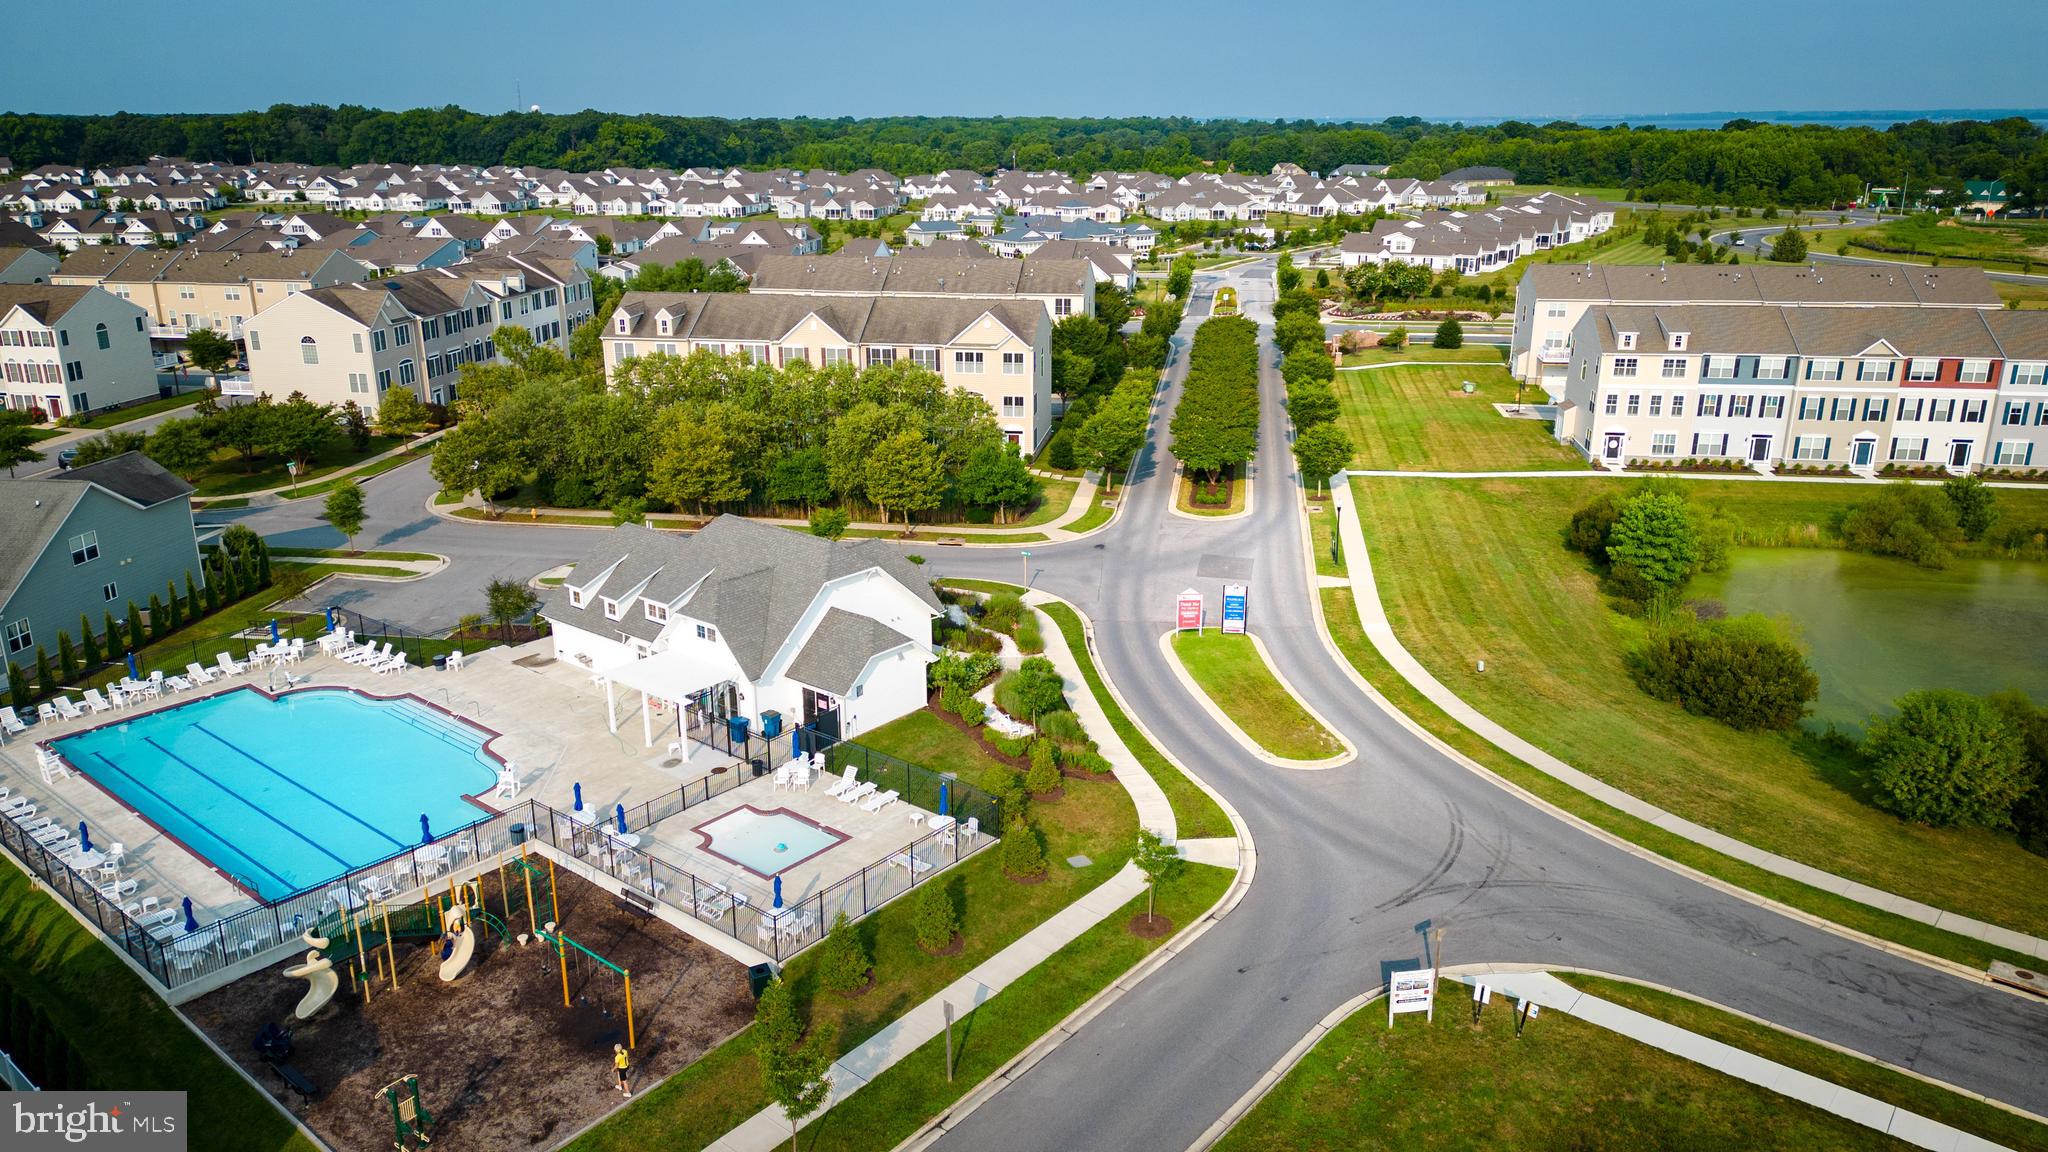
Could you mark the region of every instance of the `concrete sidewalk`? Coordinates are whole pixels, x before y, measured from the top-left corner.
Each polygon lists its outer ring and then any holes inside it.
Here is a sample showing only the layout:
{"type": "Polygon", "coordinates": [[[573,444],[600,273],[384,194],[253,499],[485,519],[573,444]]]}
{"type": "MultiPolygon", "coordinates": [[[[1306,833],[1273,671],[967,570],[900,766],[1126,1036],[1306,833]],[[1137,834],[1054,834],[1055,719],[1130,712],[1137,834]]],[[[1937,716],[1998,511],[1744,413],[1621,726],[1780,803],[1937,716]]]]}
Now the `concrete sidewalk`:
{"type": "MultiPolygon", "coordinates": [[[[1171,844],[1177,839],[1177,823],[1172,807],[1162,789],[1121,740],[1082,675],[1079,665],[1056,621],[1044,617],[1041,628],[1045,646],[1044,654],[1061,673],[1068,702],[1134,802],[1140,827],[1154,831],[1171,844]]],[[[1036,590],[1025,595],[1025,603],[1034,607],[1048,603],[1059,602],[1057,598],[1036,590]]],[[[1235,866],[1235,859],[1225,866],[1235,866]]]]}
{"type": "Polygon", "coordinates": [[[1353,501],[1341,499],[1339,533],[1354,592],[1354,605],[1367,637],[1399,675],[1450,716],[1502,750],[1594,799],[1695,843],[1773,873],[1905,918],[2033,956],[2048,958],[2048,940],[1944,910],[1870,886],[1760,848],[1678,816],[1573,767],[1512,732],[1469,705],[1425,669],[1396,637],[1377,590],[1369,554],[1353,501]]]}
{"type": "Polygon", "coordinates": [[[1466,985],[1482,982],[1516,1000],[1527,999],[1541,1007],[1569,1014],[1638,1042],[1748,1082],[1920,1147],[1945,1152],[1987,1152],[2004,1147],[1966,1132],[1644,1014],[1582,992],[1546,972],[1513,971],[1455,976],[1466,985]]]}

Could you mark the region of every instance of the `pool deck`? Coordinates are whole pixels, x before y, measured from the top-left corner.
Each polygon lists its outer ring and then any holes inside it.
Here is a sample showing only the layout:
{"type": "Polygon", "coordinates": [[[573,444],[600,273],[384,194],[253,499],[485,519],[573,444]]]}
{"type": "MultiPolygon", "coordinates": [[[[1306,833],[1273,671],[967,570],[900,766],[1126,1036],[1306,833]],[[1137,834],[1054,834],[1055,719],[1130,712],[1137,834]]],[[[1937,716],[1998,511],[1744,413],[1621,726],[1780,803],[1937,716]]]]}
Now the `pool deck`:
{"type": "MultiPolygon", "coordinates": [[[[585,668],[552,659],[552,641],[545,638],[523,646],[491,648],[470,657],[464,669],[439,672],[424,667],[382,676],[310,649],[300,662],[275,670],[253,669],[140,707],[39,724],[0,747],[0,784],[32,798],[39,812],[71,825],[87,821],[96,847],[119,842],[127,849],[121,876],[140,881],[128,902],[154,896],[167,907],[190,895],[202,924],[255,905],[249,894],[81,775],[44,785],[32,745],[243,686],[280,691],[290,688],[346,687],[381,696],[410,695],[496,733],[486,748],[516,766],[520,800],[534,799],[564,812],[572,809],[574,785],[580,782],[585,805],[606,814],[657,799],[733,760],[718,750],[691,743],[687,758],[671,757],[666,746],[675,739],[673,714],[655,719],[654,748],[644,745],[638,693],[619,692],[617,732],[607,724],[604,690],[585,668]]],[[[766,811],[783,807],[851,837],[785,874],[785,899],[799,898],[884,860],[927,831],[911,823],[912,806],[900,801],[874,814],[823,795],[830,781],[815,781],[809,791],[777,789],[765,776],[669,817],[646,831],[645,847],[678,866],[749,893],[767,894],[769,883],[700,850],[695,826],[746,804],[766,811]]]]}

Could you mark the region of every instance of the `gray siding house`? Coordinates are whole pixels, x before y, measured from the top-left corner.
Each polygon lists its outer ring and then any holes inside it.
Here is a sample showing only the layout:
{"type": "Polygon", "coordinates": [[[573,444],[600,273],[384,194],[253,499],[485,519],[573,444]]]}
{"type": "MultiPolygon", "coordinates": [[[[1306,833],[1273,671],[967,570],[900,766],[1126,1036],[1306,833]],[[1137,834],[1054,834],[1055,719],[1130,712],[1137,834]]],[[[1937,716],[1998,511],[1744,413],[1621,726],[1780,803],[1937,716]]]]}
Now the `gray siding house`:
{"type": "Polygon", "coordinates": [[[187,572],[203,586],[204,577],[191,510],[192,487],[141,454],[132,452],[43,479],[0,481],[0,639],[8,661],[32,669],[39,644],[55,656],[60,630],[77,642],[81,614],[98,627],[107,611],[123,619],[130,599],[143,606],[170,581],[182,593],[187,572]]]}

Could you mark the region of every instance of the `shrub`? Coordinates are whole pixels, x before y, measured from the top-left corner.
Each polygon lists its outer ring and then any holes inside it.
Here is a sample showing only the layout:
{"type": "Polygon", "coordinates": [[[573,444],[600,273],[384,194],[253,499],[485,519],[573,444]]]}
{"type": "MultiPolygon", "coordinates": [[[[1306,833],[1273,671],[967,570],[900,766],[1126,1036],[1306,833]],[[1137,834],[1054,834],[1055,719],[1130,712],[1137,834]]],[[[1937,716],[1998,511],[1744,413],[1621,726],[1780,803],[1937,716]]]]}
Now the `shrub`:
{"type": "Polygon", "coordinates": [[[1041,739],[1032,744],[1030,756],[1031,766],[1024,779],[1025,788],[1035,796],[1041,796],[1056,790],[1061,784],[1061,777],[1054,745],[1051,740],[1041,739]]]}
{"type": "Polygon", "coordinates": [[[1565,534],[1565,541],[1568,548],[1586,555],[1597,564],[1607,564],[1607,544],[1610,532],[1620,513],[1620,502],[1612,492],[1603,492],[1590,503],[1573,513],[1565,534]]]}
{"type": "Polygon", "coordinates": [[[1089,749],[1076,749],[1063,752],[1062,761],[1063,765],[1076,771],[1094,774],[1106,774],[1113,771],[1112,765],[1097,752],[1089,749]]]}
{"type": "Polygon", "coordinates": [[[1974,824],[2001,828],[2010,824],[2013,807],[2031,785],[2023,739],[1986,700],[1954,690],[1936,689],[1913,692],[1899,699],[1897,716],[1870,722],[1862,751],[1872,763],[1871,779],[1879,806],[1911,821],[1937,826],[1974,824]]]}
{"type": "Polygon", "coordinates": [[[1029,655],[1037,655],[1044,651],[1045,646],[1041,627],[1035,613],[1028,613],[1019,619],[1012,634],[1020,652],[1029,655]]]}
{"type": "Polygon", "coordinates": [[[1062,426],[1049,440],[1044,451],[1045,460],[1050,467],[1060,470],[1072,470],[1076,465],[1073,433],[1067,425],[1069,422],[1063,421],[1062,426]]]}
{"type": "Polygon", "coordinates": [[[1462,325],[1454,318],[1447,318],[1439,324],[1432,342],[1433,348],[1453,350],[1463,348],[1462,325]]]}
{"type": "Polygon", "coordinates": [[[2020,736],[2025,748],[2031,787],[2012,811],[2013,826],[2023,846],[2034,852],[2048,854],[2048,709],[2036,707],[2023,692],[2008,690],[1987,696],[1987,702],[2000,713],[2009,728],[2020,736]]]}
{"type": "Polygon", "coordinates": [[[1944,568],[1952,555],[1952,546],[1963,539],[1954,503],[1939,490],[1902,481],[1885,487],[1872,499],[1852,507],[1844,516],[1840,529],[1846,546],[1854,550],[1899,557],[1929,568],[1944,568]]]}
{"type": "Polygon", "coordinates": [[[1064,708],[1063,680],[1052,664],[1041,657],[1027,657],[1017,670],[1006,675],[997,683],[995,697],[997,704],[1005,712],[1018,719],[1030,721],[1042,714],[1064,708]]]}
{"type": "Polygon", "coordinates": [[[1070,710],[1060,710],[1042,714],[1038,717],[1036,726],[1041,734],[1054,741],[1085,745],[1091,744],[1084,727],[1076,714],[1070,710]]]}
{"type": "Polygon", "coordinates": [[[1819,681],[1796,646],[1779,636],[1767,620],[1754,616],[1659,630],[1636,656],[1632,670],[1639,686],[1651,696],[1680,704],[1687,712],[1712,718],[1739,730],[1786,730],[1797,724],[1818,694],[1819,681]]]}
{"type": "Polygon", "coordinates": [[[1683,586],[1697,569],[1700,549],[1692,518],[1683,498],[1672,492],[1644,490],[1626,499],[1608,535],[1606,553],[1617,582],[1632,599],[1649,599],[1636,593],[1645,589],[1653,594],[1675,591],[1683,586]]]}
{"type": "Polygon", "coordinates": [[[1399,350],[1404,347],[1408,338],[1408,333],[1405,327],[1397,326],[1382,334],[1377,346],[1382,349],[1390,350],[1399,350]]]}
{"type": "Polygon", "coordinates": [[[813,536],[837,541],[844,534],[850,522],[848,514],[842,510],[834,508],[816,508],[811,514],[809,521],[809,530],[813,536]]]}
{"type": "Polygon", "coordinates": [[[961,918],[951,894],[944,884],[927,881],[919,890],[914,899],[913,914],[913,927],[918,944],[927,951],[936,952],[949,947],[960,928],[961,918]]]}
{"type": "Polygon", "coordinates": [[[827,989],[844,994],[856,992],[868,983],[872,962],[845,912],[841,911],[835,918],[823,944],[820,965],[820,977],[827,989]]]}
{"type": "Polygon", "coordinates": [[[82,613],[80,622],[81,630],[82,659],[86,668],[96,668],[104,662],[99,644],[94,634],[88,617],[82,613]]]}
{"type": "Polygon", "coordinates": [[[47,694],[55,691],[58,685],[46,648],[39,644],[36,650],[36,681],[38,693],[47,694]]]}
{"type": "Polygon", "coordinates": [[[962,715],[964,702],[972,700],[972,696],[957,684],[948,684],[941,688],[938,705],[941,710],[956,715],[962,715]]]}
{"type": "Polygon", "coordinates": [[[1018,757],[1027,756],[1035,738],[1029,735],[1016,737],[1005,736],[994,732],[989,732],[984,734],[991,746],[1006,756],[1018,757]]]}
{"type": "Polygon", "coordinates": [[[26,677],[19,665],[9,662],[7,666],[8,674],[8,688],[10,703],[16,709],[28,709],[35,698],[26,677]]]}
{"type": "Polygon", "coordinates": [[[58,662],[59,674],[64,682],[76,681],[79,670],[76,650],[68,633],[60,630],[58,634],[58,662]]]}
{"type": "Polygon", "coordinates": [[[1003,870],[1013,878],[1026,879],[1042,874],[1047,866],[1040,831],[1026,819],[1019,817],[1008,822],[1002,837],[1000,859],[1003,870]]]}
{"type": "Polygon", "coordinates": [[[1975,542],[1982,539],[1998,516],[1997,491],[1988,486],[1979,475],[1967,475],[1949,478],[1942,486],[1942,492],[1955,510],[1958,527],[1965,539],[1975,542]]]}
{"type": "Polygon", "coordinates": [[[984,627],[1007,634],[1012,633],[1026,611],[1021,598],[1016,592],[1000,591],[990,595],[982,609],[981,622],[984,627]]]}
{"type": "Polygon", "coordinates": [[[149,635],[152,640],[161,639],[166,632],[169,622],[160,595],[152,593],[149,604],[149,635]]]}
{"type": "Polygon", "coordinates": [[[982,702],[971,695],[965,695],[956,712],[964,722],[973,726],[983,725],[987,719],[987,708],[982,702]]]}
{"type": "Polygon", "coordinates": [[[802,1037],[803,1027],[797,1014],[793,993],[786,982],[776,978],[764,989],[758,1001],[752,1039],[764,1049],[786,1052],[795,1046],[802,1037]]]}

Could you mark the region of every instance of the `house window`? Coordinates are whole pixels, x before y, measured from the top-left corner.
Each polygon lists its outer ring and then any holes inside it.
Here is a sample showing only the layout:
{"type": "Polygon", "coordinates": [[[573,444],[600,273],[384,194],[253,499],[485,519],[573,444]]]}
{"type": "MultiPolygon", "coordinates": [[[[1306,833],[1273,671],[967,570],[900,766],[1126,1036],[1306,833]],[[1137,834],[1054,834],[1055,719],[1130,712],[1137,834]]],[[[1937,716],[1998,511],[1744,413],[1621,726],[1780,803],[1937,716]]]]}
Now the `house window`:
{"type": "Polygon", "coordinates": [[[1918,421],[1922,419],[1925,402],[1923,398],[1901,398],[1898,419],[1902,421],[1918,421]]]}
{"type": "Polygon", "coordinates": [[[2002,423],[2006,425],[2025,425],[2029,406],[2024,402],[2008,402],[2002,423]]]}
{"type": "Polygon", "coordinates": [[[1649,401],[1648,414],[1653,417],[1658,417],[1662,415],[1663,394],[1649,394],[1649,401]]]}
{"type": "Polygon", "coordinates": [[[865,358],[868,366],[881,366],[893,364],[896,356],[896,348],[871,346],[866,349],[865,358]]]}
{"type": "Polygon", "coordinates": [[[699,639],[714,642],[718,640],[716,628],[700,624],[696,626],[696,633],[699,639]]]}
{"type": "Polygon", "coordinates": [[[108,582],[102,587],[103,601],[112,602],[118,598],[118,587],[116,582],[108,582]]]}
{"type": "Polygon", "coordinates": [[[96,325],[95,332],[97,347],[102,350],[110,349],[110,336],[106,324],[100,323],[96,325]]]}
{"type": "Polygon", "coordinates": [[[2044,379],[2048,379],[2048,364],[2039,363],[2013,364],[2010,382],[2016,385],[2029,385],[2038,386],[2044,384],[2044,379]]]}
{"type": "Polygon", "coordinates": [[[310,365],[317,365],[319,361],[317,345],[315,338],[308,336],[301,338],[300,345],[303,363],[310,365]]]}
{"type": "MultiPolygon", "coordinates": [[[[821,349],[822,363],[827,367],[839,364],[846,364],[851,362],[851,349],[843,346],[837,347],[828,347],[821,349]]],[[[765,362],[765,355],[760,359],[765,362]]]]}
{"type": "Polygon", "coordinates": [[[1865,398],[1863,405],[1863,419],[1867,421],[1882,422],[1887,418],[1889,406],[1889,399],[1865,398]]]}
{"type": "Polygon", "coordinates": [[[4,635],[7,653],[11,654],[20,652],[31,647],[34,643],[29,621],[25,619],[10,622],[5,626],[4,635]]]}
{"type": "Polygon", "coordinates": [[[1683,378],[1686,373],[1686,360],[1682,358],[1664,358],[1661,365],[1661,377],[1669,379],[1683,378]]]}
{"type": "Polygon", "coordinates": [[[1843,362],[1839,360],[1818,360],[1809,362],[1809,378],[1814,380],[1827,381],[1840,380],[1842,372],[1843,362]]]}
{"type": "Polygon", "coordinates": [[[1656,456],[1674,456],[1676,449],[1676,433],[1655,433],[1652,438],[1651,455],[1656,456]]]}
{"type": "Polygon", "coordinates": [[[576,588],[571,588],[569,595],[571,606],[579,608],[583,607],[584,603],[584,594],[583,590],[576,588]]]}
{"type": "Polygon", "coordinates": [[[1564,304],[1560,303],[1548,303],[1546,306],[1546,316],[1552,318],[1562,318],[1566,313],[1566,308],[1564,304]]]}
{"type": "Polygon", "coordinates": [[[1986,359],[1967,359],[1962,362],[1960,380],[1964,383],[1983,383],[1988,382],[1990,374],[1990,361],[1986,359]]]}
{"type": "Polygon", "coordinates": [[[1986,413],[1987,402],[1982,400],[1965,400],[1962,407],[1962,420],[1971,423],[1983,423],[1986,413]]]}
{"type": "Polygon", "coordinates": [[[1859,380],[1881,382],[1889,382],[1893,377],[1894,365],[1892,361],[1864,361],[1859,364],[1859,380]]]}
{"type": "Polygon", "coordinates": [[[1618,407],[1618,394],[1612,393],[1607,393],[1604,399],[1604,414],[1610,416],[1616,415],[1618,407]]]}
{"type": "Polygon", "coordinates": [[[979,351],[955,351],[954,356],[954,370],[959,373],[966,374],[982,374],[984,366],[984,354],[979,351]]]}
{"type": "Polygon", "coordinates": [[[1782,357],[1762,357],[1757,360],[1756,369],[1756,375],[1758,379],[1785,379],[1788,374],[1788,361],[1782,357]]]}
{"type": "Polygon", "coordinates": [[[398,367],[398,373],[399,383],[403,385],[411,385],[415,379],[415,362],[409,358],[401,361],[398,367]]]}
{"type": "Polygon", "coordinates": [[[1001,398],[1002,415],[1007,418],[1017,418],[1026,415],[1026,398],[1021,395],[1006,395],[1001,398]]]}
{"type": "Polygon", "coordinates": [[[1825,460],[1827,455],[1828,441],[1827,437],[1811,436],[1795,436],[1794,458],[1802,460],[1825,460]]]}
{"type": "Polygon", "coordinates": [[[1798,419],[1803,420],[1817,420],[1823,418],[1825,403],[1825,398],[1814,396],[1802,396],[1799,400],[1798,419]]]}
{"type": "Polygon", "coordinates": [[[1729,414],[1730,418],[1746,418],[1750,416],[1752,404],[1752,396],[1748,394],[1730,395],[1729,414]]]}
{"type": "Polygon", "coordinates": [[[1924,461],[1927,442],[1926,438],[1911,438],[1909,439],[1893,439],[1891,457],[1894,461],[1910,462],[1924,461]]]}
{"type": "Polygon", "coordinates": [[[1632,416],[1639,415],[1641,398],[1639,394],[1629,394],[1627,398],[1627,405],[1626,407],[1627,415],[1632,416]]]}
{"type": "Polygon", "coordinates": [[[1703,417],[1719,417],[1721,410],[1721,394],[1704,394],[1699,398],[1698,414],[1703,417]]]}
{"type": "Polygon", "coordinates": [[[1684,416],[1685,396],[1681,393],[1671,395],[1670,406],[1670,414],[1674,417],[1684,416]]]}
{"type": "Polygon", "coordinates": [[[411,325],[399,325],[394,328],[394,340],[397,346],[408,346],[411,342],[411,325]]]}
{"type": "Polygon", "coordinates": [[[1909,362],[1907,380],[1914,382],[1931,382],[1938,379],[1939,360],[1924,358],[1915,358],[1909,362]]]}
{"type": "Polygon", "coordinates": [[[1070,298],[1061,297],[1054,300],[1054,314],[1059,317],[1067,317],[1072,315],[1074,301],[1070,298]]]}
{"type": "Polygon", "coordinates": [[[1710,379],[1732,379],[1735,374],[1735,358],[1731,356],[1708,356],[1706,376],[1710,379]]]}
{"type": "Polygon", "coordinates": [[[1632,332],[1623,332],[1619,334],[1619,347],[1624,350],[1631,350],[1635,348],[1636,333],[1632,332]]]}
{"type": "Polygon", "coordinates": [[[378,352],[386,351],[387,345],[387,335],[383,328],[371,330],[371,342],[373,351],[378,352]]]}
{"type": "Polygon", "coordinates": [[[260,334],[254,330],[247,331],[248,342],[250,350],[255,351],[260,351],[260,334]]]}
{"type": "Polygon", "coordinates": [[[1955,408],[1955,401],[1951,399],[1931,400],[1928,405],[1928,420],[1938,422],[1945,422],[1953,419],[1955,408]]]}
{"type": "Polygon", "coordinates": [[[73,565],[80,565],[97,558],[100,554],[96,530],[70,537],[67,543],[73,565]]]}
{"type": "Polygon", "coordinates": [[[1682,351],[1686,348],[1688,334],[1683,332],[1673,332],[1670,337],[1669,349],[1673,351],[1682,351]]]}
{"type": "Polygon", "coordinates": [[[650,600],[645,600],[645,614],[647,619],[658,622],[665,622],[668,617],[668,609],[666,605],[650,600]]]}
{"type": "Polygon", "coordinates": [[[1613,361],[1613,376],[1620,378],[1631,378],[1636,376],[1638,367],[1638,359],[1633,357],[1619,357],[1613,361]]]}
{"type": "Polygon", "coordinates": [[[2024,440],[1999,441],[1995,448],[1994,463],[2001,466],[2016,466],[2031,463],[2031,442],[2024,440]]]}
{"type": "Polygon", "coordinates": [[[1008,375],[1022,375],[1025,371],[1025,354],[1021,352],[1003,352],[1002,357],[1002,373],[1008,375]]]}
{"type": "Polygon", "coordinates": [[[940,351],[936,348],[911,348],[910,357],[912,363],[917,366],[935,372],[940,371],[940,351]]]}
{"type": "Polygon", "coordinates": [[[609,598],[602,598],[603,614],[607,620],[619,620],[619,606],[616,600],[609,598]]]}

